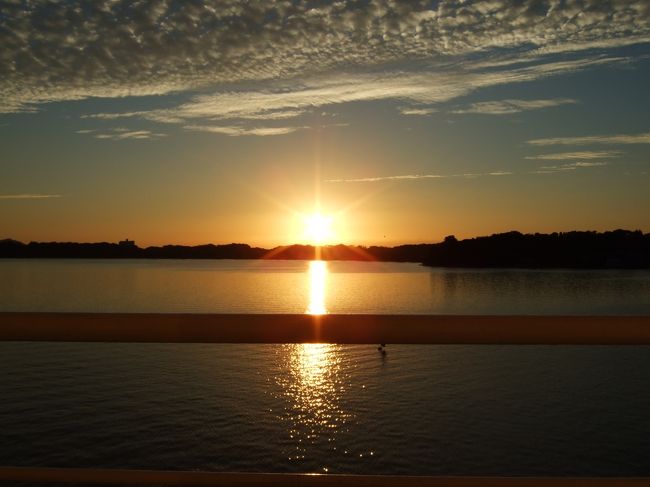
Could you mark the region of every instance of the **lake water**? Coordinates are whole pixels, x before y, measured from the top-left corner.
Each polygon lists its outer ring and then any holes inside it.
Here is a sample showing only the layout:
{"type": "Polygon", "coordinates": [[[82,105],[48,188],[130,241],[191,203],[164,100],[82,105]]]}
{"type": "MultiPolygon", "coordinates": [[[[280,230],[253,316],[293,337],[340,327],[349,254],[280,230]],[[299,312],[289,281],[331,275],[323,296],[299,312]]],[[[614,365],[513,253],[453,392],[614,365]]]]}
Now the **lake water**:
{"type": "Polygon", "coordinates": [[[201,313],[304,313],[312,304],[316,293],[328,313],[425,314],[614,314],[650,314],[650,271],[608,270],[604,271],[457,269],[430,268],[410,263],[356,262],[323,262],[314,264],[307,261],[162,260],[0,260],[0,311],[180,312],[201,313]]]}
{"type": "MultiPolygon", "coordinates": [[[[650,475],[650,347],[502,346],[389,346],[385,356],[373,346],[281,345],[0,343],[0,463],[7,465],[68,466],[246,471],[461,475],[650,475]]],[[[562,271],[429,269],[415,264],[336,262],[313,264],[297,261],[178,261],[0,260],[0,311],[73,311],[301,313],[308,311],[342,313],[544,314],[650,314],[650,271],[562,271]]]]}

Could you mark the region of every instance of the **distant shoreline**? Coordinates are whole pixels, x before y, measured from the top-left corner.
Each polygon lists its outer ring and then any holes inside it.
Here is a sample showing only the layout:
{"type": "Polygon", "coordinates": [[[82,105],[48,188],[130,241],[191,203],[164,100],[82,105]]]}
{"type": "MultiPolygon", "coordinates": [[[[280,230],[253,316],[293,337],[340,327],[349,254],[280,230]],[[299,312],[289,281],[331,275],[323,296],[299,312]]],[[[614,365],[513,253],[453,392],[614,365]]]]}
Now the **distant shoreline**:
{"type": "Polygon", "coordinates": [[[209,244],[194,246],[169,245],[140,248],[133,241],[127,240],[117,243],[31,242],[27,244],[11,239],[0,240],[0,258],[13,258],[36,259],[40,258],[97,259],[244,259],[311,260],[318,257],[323,260],[346,261],[412,262],[434,267],[499,268],[542,268],[603,269],[607,268],[644,269],[650,268],[650,234],[644,234],[640,231],[617,230],[606,232],[577,231],[545,234],[523,234],[516,231],[462,240],[449,236],[439,243],[402,245],[393,247],[373,246],[328,245],[319,248],[309,245],[292,245],[266,249],[239,243],[220,245],[209,244]]]}

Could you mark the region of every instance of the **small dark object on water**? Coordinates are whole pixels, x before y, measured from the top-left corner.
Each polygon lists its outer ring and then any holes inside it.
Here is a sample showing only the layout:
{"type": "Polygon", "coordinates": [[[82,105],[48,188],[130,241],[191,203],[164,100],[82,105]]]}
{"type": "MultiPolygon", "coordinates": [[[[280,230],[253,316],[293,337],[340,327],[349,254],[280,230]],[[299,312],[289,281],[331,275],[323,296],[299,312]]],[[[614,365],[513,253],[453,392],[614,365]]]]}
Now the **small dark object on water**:
{"type": "Polygon", "coordinates": [[[381,346],[376,347],[378,348],[376,349],[384,355],[387,353],[385,349],[386,345],[386,344],[383,343],[379,345],[381,346]]]}

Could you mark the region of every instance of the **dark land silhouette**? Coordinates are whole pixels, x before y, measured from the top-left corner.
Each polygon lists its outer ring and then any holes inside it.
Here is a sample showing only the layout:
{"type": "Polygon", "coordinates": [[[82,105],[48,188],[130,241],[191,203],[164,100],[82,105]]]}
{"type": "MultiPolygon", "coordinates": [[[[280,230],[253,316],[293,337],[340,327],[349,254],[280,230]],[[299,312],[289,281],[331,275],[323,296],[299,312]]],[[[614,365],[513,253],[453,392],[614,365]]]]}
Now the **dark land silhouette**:
{"type": "Polygon", "coordinates": [[[264,259],[309,260],[318,257],[324,260],[368,260],[398,262],[413,262],[439,267],[540,268],[650,268],[650,234],[644,234],[640,231],[617,230],[608,232],[576,231],[546,234],[524,234],[515,231],[461,240],[449,235],[441,243],[402,245],[393,247],[373,246],[328,245],[319,248],[309,245],[292,245],[266,249],[239,243],[220,245],[209,244],[194,246],[170,245],[141,248],[129,240],[116,243],[32,242],[27,244],[11,239],[0,240],[0,258],[21,258],[182,259],[264,259]]]}

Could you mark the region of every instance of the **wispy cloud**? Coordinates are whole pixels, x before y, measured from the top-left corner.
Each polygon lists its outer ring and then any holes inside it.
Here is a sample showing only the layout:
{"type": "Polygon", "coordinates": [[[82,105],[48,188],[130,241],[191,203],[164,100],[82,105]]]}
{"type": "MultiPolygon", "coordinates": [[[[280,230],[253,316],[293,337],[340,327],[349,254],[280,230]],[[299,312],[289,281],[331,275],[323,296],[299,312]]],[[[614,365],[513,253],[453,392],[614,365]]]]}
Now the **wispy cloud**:
{"type": "MultiPolygon", "coordinates": [[[[266,83],[263,88],[232,91],[194,96],[188,102],[169,108],[135,112],[90,114],[86,117],[112,120],[120,118],[140,118],[161,123],[184,123],[190,126],[210,126],[207,122],[220,120],[235,122],[226,124],[227,127],[243,127],[246,120],[282,120],[298,116],[308,111],[345,103],[384,100],[398,100],[407,101],[414,105],[427,105],[416,114],[424,114],[423,110],[433,110],[429,105],[448,101],[481,88],[505,84],[531,81],[546,77],[586,69],[590,67],[623,62],[626,58],[597,56],[589,58],[566,61],[554,61],[504,70],[474,71],[470,68],[412,72],[386,72],[379,74],[348,74],[326,75],[296,81],[289,89],[284,82],[266,83]]],[[[209,130],[213,132],[233,135],[235,131],[209,130]]],[[[412,115],[416,107],[410,109],[412,115]]]]}
{"type": "Polygon", "coordinates": [[[232,136],[243,136],[247,135],[260,136],[264,136],[283,135],[292,133],[298,130],[304,129],[309,127],[264,127],[246,128],[239,126],[211,126],[189,125],[184,127],[186,130],[216,133],[232,136]]]}
{"type": "Polygon", "coordinates": [[[524,158],[531,160],[559,160],[557,161],[566,160],[586,160],[599,159],[616,158],[621,156],[622,152],[618,151],[583,151],[579,152],[569,152],[546,154],[531,156],[527,156],[524,158]]]}
{"type": "MultiPolygon", "coordinates": [[[[55,9],[50,2],[4,2],[0,19],[0,112],[34,111],[40,104],[54,101],[169,94],[196,90],[226,92],[243,84],[281,79],[293,91],[296,79],[313,79],[319,72],[335,76],[344,70],[371,73],[386,65],[403,65],[404,75],[415,75],[426,66],[433,73],[455,64],[456,71],[476,62],[476,53],[492,55],[492,70],[498,63],[512,74],[512,81],[521,81],[521,75],[509,60],[518,56],[535,65],[539,59],[603,50],[650,41],[650,9],[647,0],[541,2],[537,0],[464,2],[453,0],[403,2],[396,0],[353,2],[295,0],[291,2],[247,2],[236,0],[179,2],[175,0],[136,2],[128,0],[96,0],[79,6],[79,2],[58,2],[55,9]]],[[[285,119],[294,117],[290,104],[281,104],[277,111],[243,111],[239,116],[285,119]]],[[[434,84],[425,98],[450,98],[449,85],[444,96],[432,96],[436,79],[420,79],[434,84]]],[[[362,99],[363,85],[351,99],[362,99]]],[[[415,95],[402,98],[411,104],[415,95]]],[[[371,99],[388,98],[375,93],[371,99]]],[[[326,104],[323,98],[316,105],[326,104]]]]}
{"type": "Polygon", "coordinates": [[[555,99],[543,99],[529,100],[511,99],[492,101],[479,102],[471,104],[466,107],[452,110],[452,113],[461,114],[471,114],[501,115],[512,114],[532,110],[536,110],[570,104],[575,104],[579,102],[575,99],[563,98],[555,99]]]}
{"type": "Polygon", "coordinates": [[[432,108],[422,108],[406,107],[402,107],[398,109],[402,115],[413,116],[424,116],[432,114],[439,110],[432,108]]]}
{"type": "Polygon", "coordinates": [[[92,135],[95,139],[112,140],[117,140],[138,139],[142,140],[149,139],[156,139],[166,137],[168,134],[154,132],[147,130],[131,130],[127,128],[119,127],[117,128],[103,130],[85,129],[77,130],[76,133],[92,135]]]}
{"type": "Polygon", "coordinates": [[[32,194],[26,193],[28,194],[0,194],[0,200],[25,200],[42,199],[59,198],[63,196],[59,194],[32,194]]]}
{"type": "Polygon", "coordinates": [[[636,134],[605,135],[574,137],[569,137],[547,138],[535,139],[527,141],[527,144],[535,146],[570,145],[610,144],[615,145],[638,144],[650,144],[650,132],[646,133],[636,134]]]}
{"type": "Polygon", "coordinates": [[[369,177],[346,179],[331,179],[324,181],[328,183],[340,183],[377,182],[384,181],[407,180],[430,179],[439,179],[449,177],[449,176],[434,174],[424,174],[420,175],[416,174],[411,174],[407,175],[382,176],[376,177],[369,177]]]}
{"type": "Polygon", "coordinates": [[[435,174],[413,174],[369,177],[342,179],[329,179],[324,181],[327,183],[369,183],[391,181],[408,181],[430,179],[455,179],[460,178],[471,179],[489,177],[498,177],[520,174],[546,174],[566,172],[581,169],[601,167],[608,165],[608,162],[602,161],[578,161],[564,164],[541,166],[536,170],[519,173],[508,171],[495,171],[484,173],[435,174]]]}
{"type": "Polygon", "coordinates": [[[357,178],[347,179],[331,179],[324,181],[328,183],[362,183],[388,181],[403,181],[427,179],[469,178],[492,176],[502,176],[514,174],[512,172],[504,171],[494,171],[496,172],[484,173],[470,173],[445,175],[437,174],[413,174],[357,178]]]}
{"type": "Polygon", "coordinates": [[[167,136],[166,134],[153,132],[146,130],[139,130],[137,131],[120,132],[112,133],[99,133],[94,135],[95,138],[100,139],[116,140],[137,139],[141,140],[162,138],[167,136]]]}
{"type": "MultiPolygon", "coordinates": [[[[130,112],[110,113],[106,113],[88,114],[80,116],[83,119],[93,119],[108,120],[112,120],[124,118],[140,117],[148,112],[143,111],[141,112],[130,112]]],[[[78,133],[82,133],[82,131],[78,131],[78,133]]]]}
{"type": "Polygon", "coordinates": [[[542,166],[537,170],[531,172],[534,174],[543,174],[561,172],[569,171],[573,171],[577,169],[585,168],[589,168],[600,167],[608,165],[608,163],[604,161],[580,161],[582,162],[577,162],[558,165],[546,166],[542,166]]]}

